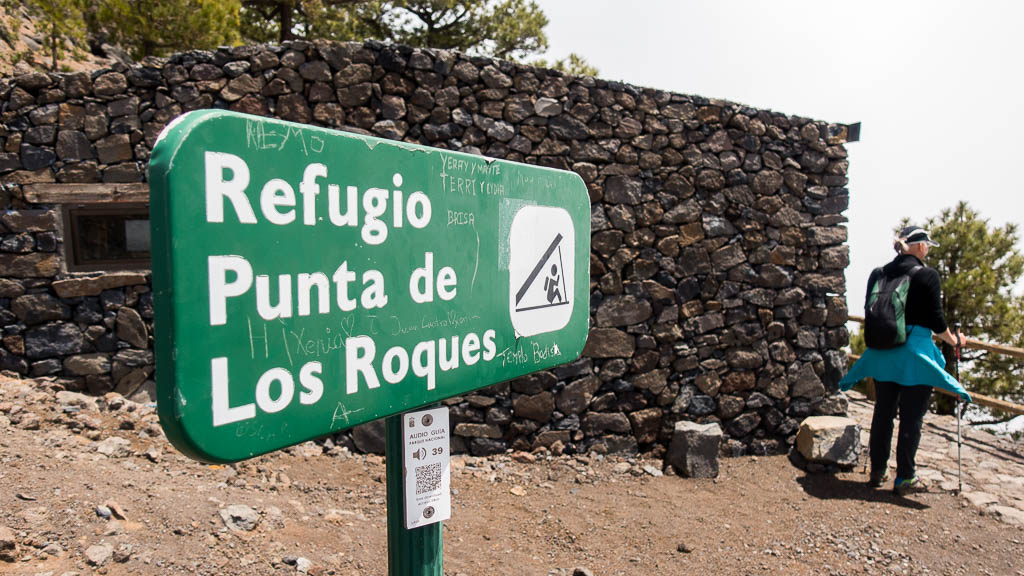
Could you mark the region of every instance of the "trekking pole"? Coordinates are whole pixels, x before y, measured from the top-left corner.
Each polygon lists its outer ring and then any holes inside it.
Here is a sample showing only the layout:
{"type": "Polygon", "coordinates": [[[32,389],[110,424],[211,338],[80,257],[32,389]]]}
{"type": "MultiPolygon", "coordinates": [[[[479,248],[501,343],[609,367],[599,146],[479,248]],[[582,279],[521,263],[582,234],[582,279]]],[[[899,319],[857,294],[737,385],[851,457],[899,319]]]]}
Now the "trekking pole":
{"type": "MultiPolygon", "coordinates": [[[[955,399],[956,403],[957,433],[957,450],[958,472],[958,484],[957,495],[962,494],[961,449],[962,444],[960,424],[961,416],[961,400],[958,394],[955,399]]],[[[960,323],[958,322],[954,325],[957,336],[957,344],[955,348],[955,356],[954,369],[956,380],[960,383],[959,365],[961,350],[960,331],[960,323]]]]}

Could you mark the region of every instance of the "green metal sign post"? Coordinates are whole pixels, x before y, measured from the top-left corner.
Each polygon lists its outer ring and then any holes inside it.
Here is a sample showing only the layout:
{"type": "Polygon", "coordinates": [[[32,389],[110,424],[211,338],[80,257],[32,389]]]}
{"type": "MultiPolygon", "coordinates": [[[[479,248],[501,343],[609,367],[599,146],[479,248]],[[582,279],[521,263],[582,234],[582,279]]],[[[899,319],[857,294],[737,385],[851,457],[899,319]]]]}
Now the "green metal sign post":
{"type": "MultiPolygon", "coordinates": [[[[232,462],[259,455],[573,360],[580,355],[587,336],[589,309],[589,198],[583,181],[572,173],[218,110],[186,113],[167,126],[154,147],[149,168],[159,414],[169,440],[187,456],[210,462],[232,462]]],[[[440,560],[440,528],[428,526],[410,531],[416,541],[389,552],[421,565],[440,560]]],[[[388,433],[389,536],[392,532],[390,481],[402,482],[388,433]]],[[[401,573],[426,574],[419,568],[401,573]]]]}
{"type": "Polygon", "coordinates": [[[388,563],[390,576],[443,576],[442,566],[443,550],[442,536],[443,523],[439,522],[412,529],[406,529],[403,519],[403,502],[404,482],[402,450],[401,414],[385,418],[386,436],[386,461],[387,536],[388,544],[388,563]]]}

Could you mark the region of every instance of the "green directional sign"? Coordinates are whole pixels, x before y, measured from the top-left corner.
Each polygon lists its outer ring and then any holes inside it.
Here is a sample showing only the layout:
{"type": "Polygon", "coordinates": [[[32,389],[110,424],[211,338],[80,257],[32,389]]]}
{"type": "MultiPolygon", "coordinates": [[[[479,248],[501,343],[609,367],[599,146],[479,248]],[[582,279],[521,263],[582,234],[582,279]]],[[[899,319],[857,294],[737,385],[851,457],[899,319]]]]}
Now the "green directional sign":
{"type": "Polygon", "coordinates": [[[169,438],[179,450],[197,459],[218,462],[237,461],[563,363],[579,357],[587,337],[589,300],[589,201],[585,184],[573,173],[224,111],[205,110],[185,114],[167,127],[155,145],[149,166],[159,415],[169,438]]]}

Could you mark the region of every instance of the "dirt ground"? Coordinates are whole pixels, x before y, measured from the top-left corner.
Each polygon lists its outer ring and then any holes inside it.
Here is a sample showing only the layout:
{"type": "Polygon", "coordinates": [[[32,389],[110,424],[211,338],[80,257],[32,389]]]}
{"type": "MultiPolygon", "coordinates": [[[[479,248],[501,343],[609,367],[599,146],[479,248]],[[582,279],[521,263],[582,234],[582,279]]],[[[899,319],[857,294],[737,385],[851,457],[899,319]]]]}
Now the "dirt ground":
{"type": "MultiPolygon", "coordinates": [[[[661,474],[661,461],[597,456],[550,456],[519,453],[485,459],[453,457],[453,518],[444,524],[444,573],[454,575],[511,574],[535,575],[816,574],[963,574],[1024,575],[1024,528],[1002,522],[959,497],[939,491],[904,499],[866,486],[862,469],[836,475],[804,473],[783,456],[722,459],[720,478],[702,481],[661,474]]],[[[193,574],[216,575],[291,574],[385,575],[386,570],[384,459],[311,443],[232,466],[203,465],[180,456],[163,438],[152,409],[113,397],[95,403],[48,389],[46,382],[0,378],[0,574],[59,576],[73,574],[193,574]],[[249,515],[228,528],[221,512],[233,504],[251,507],[249,515]]],[[[1020,452],[1008,451],[1005,458],[1022,460],[1020,452]]]]}

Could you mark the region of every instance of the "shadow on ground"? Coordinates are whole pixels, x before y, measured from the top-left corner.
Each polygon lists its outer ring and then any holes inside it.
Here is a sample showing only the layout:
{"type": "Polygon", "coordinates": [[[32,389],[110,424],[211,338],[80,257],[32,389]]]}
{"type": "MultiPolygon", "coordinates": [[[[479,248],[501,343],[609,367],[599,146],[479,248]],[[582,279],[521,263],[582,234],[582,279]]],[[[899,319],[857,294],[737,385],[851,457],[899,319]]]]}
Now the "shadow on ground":
{"type": "Polygon", "coordinates": [[[889,486],[882,488],[873,488],[863,481],[845,479],[826,473],[807,473],[796,480],[807,495],[824,500],[859,500],[869,502],[887,503],[917,510],[924,510],[930,507],[920,502],[894,494],[889,486]]]}
{"type": "MultiPolygon", "coordinates": [[[[1000,438],[984,431],[973,429],[969,430],[965,429],[962,436],[962,444],[971,448],[992,457],[1013,461],[1024,464],[1024,444],[1016,443],[1010,444],[1008,448],[1005,444],[1000,442],[1000,438]]],[[[936,434],[951,442],[956,442],[957,433],[955,424],[947,422],[940,423],[928,422],[924,425],[936,434]]]]}

